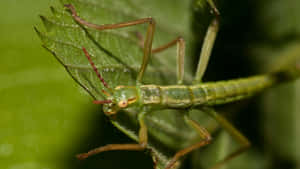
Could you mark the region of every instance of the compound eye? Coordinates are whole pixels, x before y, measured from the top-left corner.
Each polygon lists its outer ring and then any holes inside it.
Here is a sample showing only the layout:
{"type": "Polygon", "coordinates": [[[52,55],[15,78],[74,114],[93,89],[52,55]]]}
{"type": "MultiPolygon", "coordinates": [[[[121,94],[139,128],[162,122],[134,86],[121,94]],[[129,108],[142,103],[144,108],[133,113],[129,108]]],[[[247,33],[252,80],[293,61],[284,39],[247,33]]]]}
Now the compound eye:
{"type": "Polygon", "coordinates": [[[118,105],[120,108],[124,108],[127,107],[128,103],[127,101],[123,100],[119,102],[118,105]]]}

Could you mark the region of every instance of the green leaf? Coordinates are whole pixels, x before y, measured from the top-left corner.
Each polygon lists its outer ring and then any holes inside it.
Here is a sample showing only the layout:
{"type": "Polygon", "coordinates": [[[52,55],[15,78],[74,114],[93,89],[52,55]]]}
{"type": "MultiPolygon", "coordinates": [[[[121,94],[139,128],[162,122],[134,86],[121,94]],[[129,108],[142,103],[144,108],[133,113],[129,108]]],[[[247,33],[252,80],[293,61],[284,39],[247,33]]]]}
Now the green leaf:
{"type": "MultiPolygon", "coordinates": [[[[86,48],[100,73],[111,88],[121,85],[136,85],[136,76],[141,63],[143,54],[142,49],[139,45],[139,40],[135,33],[138,32],[145,35],[146,25],[141,25],[115,30],[99,31],[86,28],[76,23],[71,16],[69,12],[61,7],[51,7],[52,15],[48,17],[40,16],[45,26],[46,31],[36,31],[43,42],[43,46],[53,54],[59,62],[63,64],[66,69],[74,79],[77,82],[96,99],[100,100],[104,98],[102,90],[106,90],[89,64],[82,50],[82,46],[86,48]]],[[[62,1],[62,4],[70,4],[74,5],[80,16],[90,22],[98,24],[107,24],[116,23],[144,18],[149,16],[148,12],[155,17],[157,24],[153,46],[157,47],[168,42],[181,35],[189,42],[189,24],[188,15],[183,13],[188,10],[189,2],[175,1],[170,1],[158,2],[154,1],[148,2],[134,1],[114,1],[106,0],[98,1],[92,0],[88,1],[74,0],[62,1]],[[160,8],[165,7],[172,10],[164,11],[169,15],[161,14],[160,8]],[[174,8],[169,8],[171,3],[174,8]],[[171,22],[176,20],[175,24],[171,22]],[[149,8],[153,10],[148,11],[149,8]]],[[[176,62],[176,50],[172,48],[153,57],[148,65],[144,80],[144,84],[174,84],[176,81],[176,69],[174,69],[176,62]]],[[[113,124],[134,140],[138,141],[137,132],[138,126],[136,120],[137,111],[121,113],[116,118],[112,120],[113,124]]],[[[148,147],[149,147],[158,159],[158,168],[163,168],[170,157],[169,152],[161,152],[161,145],[150,140],[148,147]]],[[[155,123],[155,119],[163,120],[162,115],[156,114],[148,118],[153,124],[160,125],[155,123]]],[[[169,115],[175,116],[173,111],[169,115]]],[[[164,119],[169,119],[168,114],[164,119]]],[[[186,67],[188,72],[190,67],[186,67]]]]}
{"type": "Polygon", "coordinates": [[[0,35],[0,60],[1,64],[0,73],[0,108],[1,117],[0,122],[0,168],[11,169],[32,169],[47,168],[51,169],[66,168],[68,161],[74,154],[69,153],[79,139],[79,136],[85,136],[89,128],[75,127],[79,124],[85,126],[89,125],[92,119],[87,112],[92,111],[94,108],[89,105],[90,100],[84,92],[75,92],[79,88],[52,56],[41,47],[41,43],[33,29],[33,25],[39,24],[41,20],[36,16],[50,5],[50,1],[38,1],[31,0],[27,1],[0,1],[0,18],[1,22],[0,35]],[[74,144],[69,144],[72,140],[74,144]]]}

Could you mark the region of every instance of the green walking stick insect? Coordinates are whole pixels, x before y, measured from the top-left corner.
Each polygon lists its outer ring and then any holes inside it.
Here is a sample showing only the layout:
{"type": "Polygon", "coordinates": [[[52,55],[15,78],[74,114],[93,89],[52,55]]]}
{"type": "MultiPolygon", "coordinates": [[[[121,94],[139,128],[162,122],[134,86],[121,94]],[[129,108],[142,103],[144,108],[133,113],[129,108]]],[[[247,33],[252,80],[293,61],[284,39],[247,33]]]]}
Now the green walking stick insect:
{"type": "MultiPolygon", "coordinates": [[[[155,21],[151,18],[146,18],[133,21],[116,24],[106,25],[96,25],[88,22],[80,18],[72,5],[64,5],[72,12],[72,16],[78,23],[97,30],[114,29],[141,24],[148,23],[147,35],[144,44],[144,55],[141,67],[138,74],[136,86],[118,86],[113,89],[110,88],[100,74],[94,64],[86,49],[83,46],[83,51],[101,82],[108,90],[103,93],[107,96],[107,100],[95,100],[94,104],[103,104],[103,111],[107,116],[116,115],[121,110],[132,108],[139,110],[138,121],[140,126],[139,135],[139,144],[115,144],[109,145],[95,149],[83,154],[80,154],[76,157],[83,159],[94,154],[106,151],[117,150],[145,150],[147,143],[147,127],[144,121],[145,115],[155,109],[171,108],[180,109],[186,109],[199,107],[209,113],[243,145],[240,149],[227,156],[224,160],[217,164],[215,168],[236,156],[245,150],[250,144],[244,136],[228,122],[211,108],[206,107],[215,105],[228,103],[248,97],[289,77],[289,71],[278,72],[271,74],[235,80],[217,82],[213,83],[200,83],[206,68],[209,58],[218,30],[218,21],[219,13],[212,1],[208,1],[213,11],[215,18],[210,25],[207,32],[202,49],[199,62],[198,67],[194,81],[194,85],[182,85],[184,69],[183,63],[185,44],[183,38],[178,38],[171,42],[159,48],[152,50],[152,44],[155,28],[155,21]],[[143,85],[142,80],[151,53],[159,52],[177,43],[178,45],[178,53],[177,57],[178,61],[177,75],[178,79],[178,85],[165,86],[153,85],[143,85]]],[[[204,139],[199,142],[176,153],[165,169],[171,169],[176,161],[181,157],[196,149],[205,146],[211,142],[211,137],[207,130],[189,118],[188,123],[196,129],[204,139]]]]}
{"type": "Polygon", "coordinates": [[[188,114],[191,109],[199,109],[207,113],[212,117],[242,145],[239,149],[231,153],[221,161],[214,166],[215,169],[238,155],[251,145],[249,141],[223,117],[214,111],[211,106],[228,103],[249,97],[277,83],[294,79],[299,76],[300,72],[297,64],[293,64],[291,67],[269,74],[234,80],[215,82],[201,83],[201,79],[204,74],[219,27],[219,13],[212,0],[207,0],[215,16],[208,28],[201,51],[200,58],[193,85],[183,85],[184,68],[185,42],[182,37],[177,38],[169,43],[153,50],[152,45],[155,29],[155,21],[151,18],[147,18],[115,24],[103,25],[98,25],[90,23],[79,17],[74,7],[69,4],[64,6],[71,11],[73,19],[81,25],[101,31],[109,29],[115,29],[147,23],[148,27],[143,49],[143,57],[141,66],[136,79],[136,84],[131,86],[121,84],[113,88],[110,87],[98,70],[86,48],[82,47],[82,50],[98,78],[104,86],[102,93],[107,98],[104,100],[95,100],[94,103],[103,105],[103,110],[106,115],[110,116],[117,116],[124,111],[133,111],[138,112],[137,119],[139,125],[138,140],[138,144],[112,144],[101,147],[79,155],[76,157],[83,159],[95,154],[106,151],[119,150],[131,150],[142,151],[146,149],[148,144],[148,127],[145,121],[145,117],[153,111],[165,109],[174,109],[186,112],[183,120],[196,131],[201,139],[196,143],[180,149],[166,165],[164,169],[171,169],[179,159],[192,151],[211,143],[212,138],[209,132],[197,122],[189,117],[188,114]],[[174,45],[177,44],[177,80],[178,84],[174,85],[165,86],[153,84],[144,84],[143,79],[151,54],[160,52],[174,45]]]}

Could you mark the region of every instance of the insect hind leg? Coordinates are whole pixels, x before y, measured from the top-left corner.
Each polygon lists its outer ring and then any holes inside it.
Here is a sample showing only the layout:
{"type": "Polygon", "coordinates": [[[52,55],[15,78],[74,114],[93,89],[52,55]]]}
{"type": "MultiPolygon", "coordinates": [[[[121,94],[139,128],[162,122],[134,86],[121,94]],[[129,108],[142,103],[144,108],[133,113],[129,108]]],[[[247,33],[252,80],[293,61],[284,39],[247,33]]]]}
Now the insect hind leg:
{"type": "Polygon", "coordinates": [[[249,148],[251,144],[245,136],[239,131],[228,121],[222,116],[219,114],[213,109],[208,107],[204,107],[202,110],[204,111],[214,118],[231,136],[241,144],[241,147],[236,150],[228,155],[222,160],[213,166],[211,169],[217,169],[232,159],[236,157],[242,153],[249,148]]]}
{"type": "Polygon", "coordinates": [[[192,145],[177,152],[169,162],[166,168],[164,169],[171,169],[180,158],[189,153],[210,143],[212,139],[210,134],[206,129],[201,126],[195,121],[186,116],[185,115],[185,119],[189,125],[193,127],[199,134],[203,139],[197,143],[192,145]]]}

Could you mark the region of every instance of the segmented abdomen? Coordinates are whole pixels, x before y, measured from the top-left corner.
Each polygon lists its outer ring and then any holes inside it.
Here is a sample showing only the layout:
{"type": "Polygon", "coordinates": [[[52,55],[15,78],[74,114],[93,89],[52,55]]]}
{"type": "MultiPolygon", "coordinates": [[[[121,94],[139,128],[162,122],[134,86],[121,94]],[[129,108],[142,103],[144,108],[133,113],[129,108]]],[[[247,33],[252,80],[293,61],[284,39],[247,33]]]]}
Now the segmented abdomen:
{"type": "Polygon", "coordinates": [[[195,85],[173,85],[169,86],[149,85],[144,85],[140,86],[140,102],[143,104],[157,104],[168,107],[175,108],[184,108],[192,106],[203,105],[215,105],[227,103],[234,101],[239,100],[243,98],[248,97],[272,85],[276,80],[271,76],[255,76],[253,77],[226,81],[212,82],[195,85]]]}

